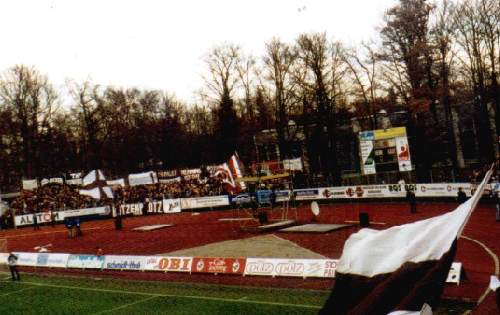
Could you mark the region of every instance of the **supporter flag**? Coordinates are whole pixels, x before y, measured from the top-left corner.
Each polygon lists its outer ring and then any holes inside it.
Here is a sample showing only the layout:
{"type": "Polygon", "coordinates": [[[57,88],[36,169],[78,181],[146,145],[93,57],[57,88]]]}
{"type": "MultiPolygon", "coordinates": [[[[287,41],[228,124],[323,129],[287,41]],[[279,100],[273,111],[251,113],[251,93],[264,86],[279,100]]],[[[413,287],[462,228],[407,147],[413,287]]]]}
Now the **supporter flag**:
{"type": "Polygon", "coordinates": [[[238,192],[242,190],[247,189],[245,183],[241,181],[236,180],[243,177],[242,172],[242,164],[237,155],[235,154],[231,156],[228,162],[222,164],[218,166],[214,176],[222,177],[223,182],[229,185],[231,191],[236,191],[238,192]]]}
{"type": "Polygon", "coordinates": [[[86,195],[91,197],[94,199],[104,199],[106,198],[113,199],[113,194],[111,188],[107,185],[106,180],[101,170],[93,170],[87,174],[83,179],[83,183],[84,187],[78,192],[82,195],[86,195]]]}
{"type": "Polygon", "coordinates": [[[379,231],[370,229],[363,229],[349,237],[344,246],[342,255],[337,265],[335,285],[320,314],[387,314],[393,311],[420,311],[425,302],[434,308],[439,300],[449,270],[456,252],[457,240],[481,196],[491,174],[490,170],[473,196],[454,210],[443,215],[379,231]]]}

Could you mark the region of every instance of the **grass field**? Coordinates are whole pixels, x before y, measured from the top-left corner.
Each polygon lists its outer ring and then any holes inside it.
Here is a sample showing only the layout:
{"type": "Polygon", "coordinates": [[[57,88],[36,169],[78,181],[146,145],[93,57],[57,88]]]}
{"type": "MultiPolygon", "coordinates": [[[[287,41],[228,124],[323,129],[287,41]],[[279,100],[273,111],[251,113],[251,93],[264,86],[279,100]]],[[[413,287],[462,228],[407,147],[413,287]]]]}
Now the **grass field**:
{"type": "Polygon", "coordinates": [[[2,274],[2,280],[0,284],[0,314],[167,314],[316,314],[326,298],[328,293],[323,291],[239,287],[199,284],[188,284],[164,282],[148,282],[107,279],[31,275],[23,274],[22,282],[13,282],[9,280],[7,274],[2,274]]]}
{"type": "MultiPolygon", "coordinates": [[[[11,282],[7,273],[0,273],[0,314],[317,314],[328,295],[328,291],[322,291],[295,289],[280,289],[214,285],[210,284],[194,284],[163,282],[119,280],[106,278],[90,278],[35,275],[23,273],[22,282],[11,282]]],[[[444,300],[434,314],[461,314],[474,306],[470,303],[444,300]]]]}

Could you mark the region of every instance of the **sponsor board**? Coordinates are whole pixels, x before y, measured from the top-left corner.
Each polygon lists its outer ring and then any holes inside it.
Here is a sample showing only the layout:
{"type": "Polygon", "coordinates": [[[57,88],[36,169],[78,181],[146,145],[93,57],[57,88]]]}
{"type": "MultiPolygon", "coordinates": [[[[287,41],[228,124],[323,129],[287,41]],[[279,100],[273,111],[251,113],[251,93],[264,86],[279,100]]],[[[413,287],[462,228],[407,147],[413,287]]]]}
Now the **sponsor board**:
{"type": "Polygon", "coordinates": [[[7,259],[9,255],[8,253],[0,253],[0,264],[7,264],[7,262],[8,264],[7,259]]]}
{"type": "Polygon", "coordinates": [[[15,252],[14,254],[18,256],[18,259],[17,264],[21,266],[33,266],[33,267],[37,266],[38,259],[38,253],[33,253],[21,252],[19,253],[15,252]]]}
{"type": "Polygon", "coordinates": [[[143,203],[134,203],[132,204],[122,204],[120,207],[120,215],[125,216],[129,215],[138,216],[143,214],[142,210],[143,208],[143,203]]]}
{"type": "Polygon", "coordinates": [[[179,199],[163,199],[161,202],[163,209],[163,213],[176,213],[181,212],[181,200],[179,199]]]}
{"type": "Polygon", "coordinates": [[[69,256],[67,266],[69,268],[77,268],[88,269],[86,268],[95,269],[102,269],[104,265],[104,256],[87,255],[83,255],[73,254],[69,256]]]}
{"type": "Polygon", "coordinates": [[[156,271],[173,272],[191,272],[191,268],[193,259],[192,257],[180,257],[158,256],[150,256],[146,257],[146,261],[144,266],[144,270],[156,271]]]}
{"type": "Polygon", "coordinates": [[[209,273],[220,274],[218,273],[227,274],[243,274],[244,270],[245,270],[246,260],[245,258],[205,258],[195,257],[193,259],[191,272],[196,273],[209,273]]]}
{"type": "Polygon", "coordinates": [[[149,257],[147,256],[126,256],[106,255],[104,259],[104,263],[103,268],[106,269],[132,270],[141,270],[145,269],[146,263],[149,257]]]}
{"type": "Polygon", "coordinates": [[[309,277],[324,277],[331,278],[335,277],[335,272],[338,260],[326,259],[284,259],[262,258],[247,258],[244,275],[269,276],[298,277],[306,278],[309,277]]]}
{"type": "Polygon", "coordinates": [[[344,187],[330,187],[326,188],[319,188],[319,195],[318,199],[339,199],[346,198],[345,190],[344,187]]]}
{"type": "MultiPolygon", "coordinates": [[[[16,226],[34,225],[33,224],[33,218],[34,214],[24,214],[26,215],[21,215],[15,216],[15,222],[16,226]]],[[[45,212],[41,213],[36,213],[35,215],[37,219],[37,224],[47,223],[51,222],[51,212],[45,212]]],[[[63,212],[54,212],[54,217],[55,221],[61,221],[65,218],[63,212]]]]}
{"type": "Polygon", "coordinates": [[[224,206],[229,205],[229,200],[228,196],[224,195],[218,196],[201,197],[191,198],[181,198],[181,209],[187,209],[204,208],[211,207],[224,206]]]}
{"type": "Polygon", "coordinates": [[[48,267],[65,268],[67,267],[67,263],[70,255],[69,254],[47,253],[38,253],[37,260],[37,266],[40,267],[48,267]]]}
{"type": "Polygon", "coordinates": [[[319,199],[320,197],[319,193],[319,189],[315,188],[317,189],[300,189],[294,190],[295,198],[297,200],[308,200],[319,199]]]}
{"type": "Polygon", "coordinates": [[[288,190],[280,190],[275,192],[276,198],[275,202],[280,202],[289,201],[290,199],[290,191],[288,190]]]}
{"type": "Polygon", "coordinates": [[[415,192],[416,197],[449,197],[456,198],[458,193],[458,189],[461,188],[466,194],[470,198],[472,190],[472,185],[469,183],[442,183],[440,184],[418,184],[415,192]]]}

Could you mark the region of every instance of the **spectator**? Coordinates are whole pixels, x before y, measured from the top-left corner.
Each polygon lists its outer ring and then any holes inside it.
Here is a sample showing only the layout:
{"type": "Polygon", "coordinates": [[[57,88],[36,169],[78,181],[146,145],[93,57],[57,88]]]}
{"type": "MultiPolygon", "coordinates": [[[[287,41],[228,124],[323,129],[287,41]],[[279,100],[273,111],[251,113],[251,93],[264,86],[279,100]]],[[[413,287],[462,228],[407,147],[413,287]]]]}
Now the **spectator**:
{"type": "Polygon", "coordinates": [[[18,256],[10,252],[8,257],[7,259],[9,267],[11,273],[12,281],[20,281],[20,276],[17,268],[18,256]]]}
{"type": "Polygon", "coordinates": [[[462,188],[463,187],[459,187],[457,195],[457,202],[460,204],[464,203],[467,199],[467,197],[465,193],[462,188]]]}
{"type": "Polygon", "coordinates": [[[100,257],[104,255],[104,252],[102,248],[100,247],[96,247],[96,256],[100,257]]]}
{"type": "Polygon", "coordinates": [[[416,198],[415,194],[412,190],[408,189],[407,192],[406,197],[408,202],[410,206],[410,211],[411,213],[415,213],[417,212],[416,205],[416,198]]]}

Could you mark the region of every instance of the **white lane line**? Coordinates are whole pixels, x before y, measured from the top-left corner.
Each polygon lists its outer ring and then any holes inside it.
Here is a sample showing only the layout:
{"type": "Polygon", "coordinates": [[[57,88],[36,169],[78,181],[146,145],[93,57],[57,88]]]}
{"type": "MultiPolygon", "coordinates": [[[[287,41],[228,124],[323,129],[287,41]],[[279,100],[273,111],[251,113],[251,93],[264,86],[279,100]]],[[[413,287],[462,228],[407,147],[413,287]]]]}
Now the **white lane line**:
{"type": "MultiPolygon", "coordinates": [[[[462,234],[461,238],[474,242],[479,245],[490,255],[494,262],[495,266],[495,275],[498,276],[500,267],[498,256],[483,243],[477,240],[468,237],[462,234]]],[[[476,305],[480,305],[484,300],[490,291],[489,284],[487,284],[487,288],[486,289],[478,300],[476,305]]]]}
{"type": "Polygon", "coordinates": [[[232,303],[242,303],[251,304],[266,305],[277,306],[292,307],[312,309],[321,309],[323,306],[304,304],[297,304],[277,302],[273,302],[253,300],[243,300],[227,298],[222,298],[206,296],[192,295],[161,294],[158,294],[143,292],[106,289],[83,287],[70,286],[64,285],[49,284],[34,282],[29,282],[23,281],[22,283],[26,284],[30,284],[35,286],[46,287],[80,290],[97,292],[112,293],[123,294],[140,295],[154,297],[165,297],[174,298],[199,300],[216,301],[232,303]]]}
{"type": "Polygon", "coordinates": [[[25,291],[30,289],[34,289],[36,287],[32,286],[30,287],[28,287],[17,290],[2,294],[0,294],[0,297],[9,296],[7,295],[13,294],[17,294],[18,292],[25,291]]]}
{"type": "MultiPolygon", "coordinates": [[[[41,235],[61,233],[68,233],[66,229],[65,230],[61,230],[57,229],[58,230],[48,231],[44,231],[21,234],[7,235],[2,236],[2,238],[7,239],[14,239],[22,237],[38,236],[41,235]]],[[[88,227],[90,228],[86,228],[82,229],[83,232],[92,230],[107,229],[106,227],[88,227]]]]}
{"type": "Polygon", "coordinates": [[[94,313],[95,315],[99,314],[103,314],[112,312],[129,307],[133,305],[139,304],[153,299],[158,297],[156,296],[151,296],[137,301],[119,306],[118,307],[107,310],[99,311],[101,312],[94,313]]]}

